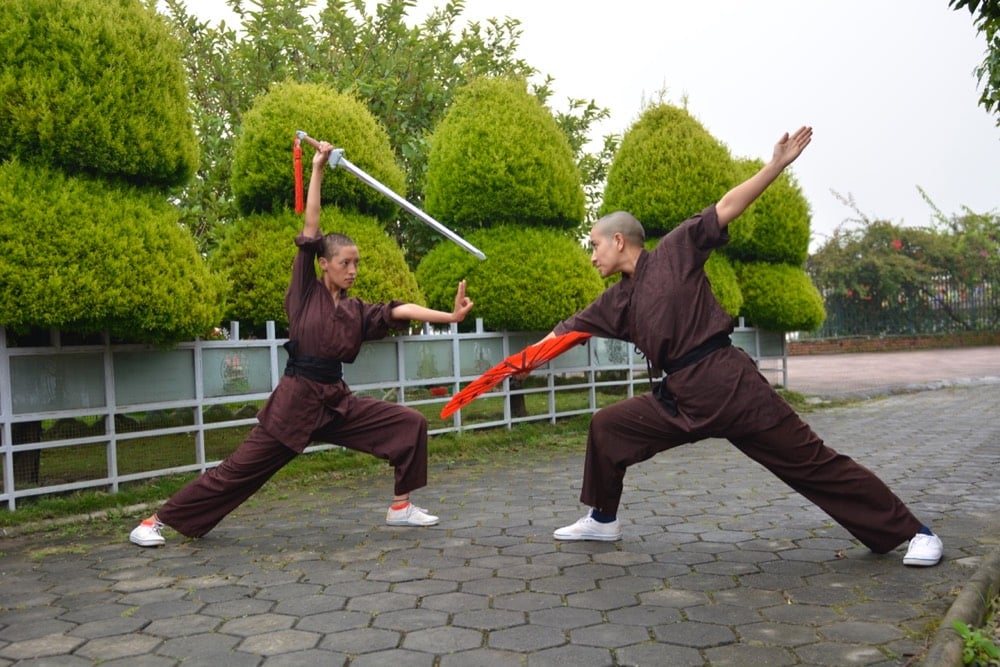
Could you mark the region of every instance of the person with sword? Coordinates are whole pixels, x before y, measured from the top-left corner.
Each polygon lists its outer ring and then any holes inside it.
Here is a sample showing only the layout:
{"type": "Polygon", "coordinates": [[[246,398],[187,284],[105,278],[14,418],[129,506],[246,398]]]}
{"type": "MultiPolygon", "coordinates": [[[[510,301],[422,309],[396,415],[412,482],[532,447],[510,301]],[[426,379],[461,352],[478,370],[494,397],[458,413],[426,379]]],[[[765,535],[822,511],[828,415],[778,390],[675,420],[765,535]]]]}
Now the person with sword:
{"type": "Polygon", "coordinates": [[[342,375],[341,364],[353,362],[365,341],[383,339],[391,329],[405,329],[414,321],[442,324],[462,321],[475,304],[467,297],[465,281],[459,282],[452,313],[398,301],[374,304],[347,295],[358,274],[359,249],[349,237],[336,233],[323,234],[320,229],[321,189],[325,168],[335,147],[326,142],[318,142],[308,191],[303,228],[295,241],[298,248],[285,301],[289,322],[288,360],[284,375],[258,415],[258,421],[242,444],[223,462],[188,483],[130,533],[130,542],[143,547],[159,547],[165,542],[160,530],[166,525],[187,537],[203,537],[312,442],[332,443],[371,454],[395,467],[394,492],[385,523],[396,526],[433,526],[439,518],[409,502],[411,493],[427,485],[427,422],[419,412],[402,405],[353,394],[342,375]],[[322,273],[317,279],[315,268],[317,261],[322,273]]]}

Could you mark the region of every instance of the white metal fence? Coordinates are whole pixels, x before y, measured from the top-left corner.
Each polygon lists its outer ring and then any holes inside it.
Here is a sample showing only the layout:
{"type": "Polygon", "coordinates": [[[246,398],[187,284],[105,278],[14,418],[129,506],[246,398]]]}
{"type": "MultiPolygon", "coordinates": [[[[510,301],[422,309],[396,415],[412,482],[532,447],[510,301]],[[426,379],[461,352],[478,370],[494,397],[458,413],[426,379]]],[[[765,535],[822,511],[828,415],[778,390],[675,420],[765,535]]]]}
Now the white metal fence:
{"type": "MultiPolygon", "coordinates": [[[[0,483],[0,501],[13,511],[19,498],[96,488],[116,492],[122,484],[169,474],[204,470],[218,463],[236,447],[256,421],[256,411],[279,381],[287,356],[271,324],[264,339],[241,340],[235,322],[227,340],[186,342],[167,349],[111,343],[105,335],[100,341],[66,342],[54,331],[48,341],[19,341],[0,326],[0,483]]],[[[646,390],[650,382],[645,361],[625,342],[595,338],[555,359],[517,388],[507,382],[445,421],[437,415],[450,396],[505,357],[540,339],[543,334],[526,332],[486,332],[478,321],[475,333],[437,332],[426,326],[422,333],[367,343],[355,363],[345,366],[345,379],[355,391],[410,405],[428,416],[430,435],[477,428],[510,427],[515,423],[593,413],[603,405],[646,390]]],[[[784,336],[741,326],[734,331],[733,342],[748,351],[771,382],[788,385],[784,336]]]]}

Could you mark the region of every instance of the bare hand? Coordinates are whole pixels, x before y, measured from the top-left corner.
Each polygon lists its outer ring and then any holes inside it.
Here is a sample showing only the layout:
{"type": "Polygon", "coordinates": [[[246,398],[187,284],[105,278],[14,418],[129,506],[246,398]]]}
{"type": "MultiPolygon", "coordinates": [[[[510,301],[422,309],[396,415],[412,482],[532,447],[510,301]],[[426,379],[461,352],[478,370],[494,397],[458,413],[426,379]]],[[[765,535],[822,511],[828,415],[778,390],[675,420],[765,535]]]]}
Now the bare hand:
{"type": "Polygon", "coordinates": [[[329,160],[331,152],[334,150],[334,146],[327,142],[321,140],[312,160],[312,164],[314,168],[318,167],[322,168],[329,160]]]}
{"type": "Polygon", "coordinates": [[[791,136],[786,132],[781,138],[775,146],[773,156],[773,161],[783,169],[794,161],[811,141],[812,135],[812,127],[804,126],[795,131],[791,136]]]}
{"type": "Polygon", "coordinates": [[[458,285],[455,300],[455,304],[453,312],[454,321],[459,322],[463,321],[465,317],[472,308],[474,304],[466,295],[466,281],[462,280],[458,285]]]}

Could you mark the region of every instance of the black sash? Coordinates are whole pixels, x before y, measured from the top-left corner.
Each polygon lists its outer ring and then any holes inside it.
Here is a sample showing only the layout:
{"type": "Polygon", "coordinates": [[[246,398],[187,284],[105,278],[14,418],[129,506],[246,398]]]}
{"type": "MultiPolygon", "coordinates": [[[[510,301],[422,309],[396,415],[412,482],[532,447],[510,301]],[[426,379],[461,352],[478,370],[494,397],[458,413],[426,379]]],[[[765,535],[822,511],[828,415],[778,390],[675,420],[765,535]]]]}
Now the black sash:
{"type": "Polygon", "coordinates": [[[300,355],[296,354],[298,343],[294,340],[289,340],[283,346],[289,354],[284,373],[288,376],[300,376],[318,382],[326,384],[335,384],[343,379],[342,363],[338,360],[300,355]]]}
{"type": "MultiPolygon", "coordinates": [[[[664,371],[669,375],[700,361],[715,351],[732,345],[729,334],[723,333],[712,337],[675,360],[668,360],[664,367],[664,371]]],[[[676,398],[666,390],[666,378],[653,388],[654,394],[672,417],[678,415],[676,398]]]]}

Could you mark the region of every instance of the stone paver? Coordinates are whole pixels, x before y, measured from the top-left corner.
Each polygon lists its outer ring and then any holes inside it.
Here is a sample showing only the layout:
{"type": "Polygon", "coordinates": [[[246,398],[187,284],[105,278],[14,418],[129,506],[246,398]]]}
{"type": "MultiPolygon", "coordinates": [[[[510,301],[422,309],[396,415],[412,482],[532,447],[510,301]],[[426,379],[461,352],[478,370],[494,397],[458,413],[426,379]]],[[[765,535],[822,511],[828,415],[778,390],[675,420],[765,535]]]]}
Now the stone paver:
{"type": "MultiPolygon", "coordinates": [[[[584,442],[574,453],[432,470],[432,487],[415,498],[443,517],[439,527],[399,529],[381,523],[390,479],[314,483],[307,489],[267,487],[201,540],[184,540],[167,530],[167,547],[142,551],[126,542],[131,521],[93,521],[79,530],[0,537],[0,665],[262,666],[303,665],[561,665],[907,665],[924,650],[929,635],[984,558],[1000,545],[995,476],[1000,459],[1000,378],[1000,351],[993,366],[980,360],[981,377],[916,384],[914,363],[875,400],[812,412],[806,419],[833,447],[875,470],[946,542],[946,559],[937,568],[913,569],[901,566],[902,547],[885,556],[872,555],[819,510],[723,441],[710,440],[663,454],[629,470],[621,514],[625,538],[619,543],[556,543],[550,532],[583,514],[577,501],[584,442]]],[[[790,388],[809,394],[802,373],[791,372],[790,388]]]]}

